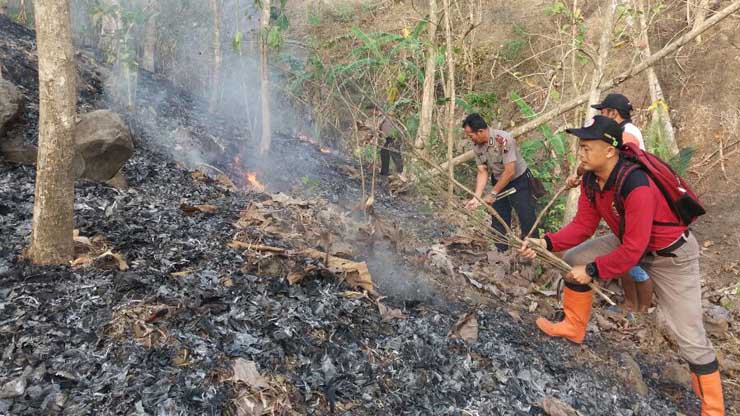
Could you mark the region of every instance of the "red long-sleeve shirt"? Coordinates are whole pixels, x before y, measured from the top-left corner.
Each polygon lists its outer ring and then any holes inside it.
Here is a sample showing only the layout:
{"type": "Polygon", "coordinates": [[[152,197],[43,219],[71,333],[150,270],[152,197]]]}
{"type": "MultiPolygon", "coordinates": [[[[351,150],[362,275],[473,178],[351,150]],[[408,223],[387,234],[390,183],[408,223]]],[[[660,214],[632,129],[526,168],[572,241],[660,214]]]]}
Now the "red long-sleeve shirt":
{"type": "MultiPolygon", "coordinates": [[[[622,242],[615,250],[594,259],[599,277],[605,279],[618,277],[637,264],[646,252],[666,248],[674,242],[686,231],[687,227],[679,222],[659,189],[644,171],[636,169],[624,179],[621,191],[623,197],[625,218],[622,242]]],[[[582,184],[577,213],[573,220],[558,232],[545,234],[549,250],[556,252],[563,251],[578,245],[593,235],[602,218],[614,234],[618,236],[620,228],[620,217],[615,205],[615,194],[616,182],[619,170],[627,167],[626,162],[620,161],[615,168],[606,183],[603,190],[599,189],[594,175],[586,175],[582,184]],[[595,187],[594,205],[589,200],[586,189],[590,186],[595,187]]]]}

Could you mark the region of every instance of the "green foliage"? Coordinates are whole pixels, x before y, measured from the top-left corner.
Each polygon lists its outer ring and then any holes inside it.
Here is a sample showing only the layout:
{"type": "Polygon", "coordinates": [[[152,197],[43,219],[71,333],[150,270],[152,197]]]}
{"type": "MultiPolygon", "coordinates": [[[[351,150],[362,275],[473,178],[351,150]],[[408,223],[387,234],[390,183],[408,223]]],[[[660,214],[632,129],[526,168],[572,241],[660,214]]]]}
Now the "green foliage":
{"type": "MultiPolygon", "coordinates": [[[[540,125],[537,130],[541,133],[542,137],[533,138],[520,143],[520,149],[522,156],[528,163],[530,169],[536,177],[542,180],[549,194],[541,200],[549,200],[559,187],[563,178],[555,173],[565,171],[562,165],[569,157],[565,134],[561,132],[554,133],[550,125],[540,125]]],[[[563,216],[565,205],[565,197],[561,196],[546,215],[543,225],[544,229],[556,229],[560,226],[563,216]]],[[[512,92],[510,97],[517,105],[521,113],[528,119],[534,118],[537,112],[516,92],[512,92]]]]}
{"type": "Polygon", "coordinates": [[[498,101],[496,93],[474,92],[470,92],[461,97],[457,97],[456,101],[456,105],[463,109],[465,113],[479,113],[486,120],[490,122],[496,118],[494,107],[498,101]]]}
{"type": "Polygon", "coordinates": [[[545,6],[544,10],[546,15],[549,16],[564,14],[568,13],[568,8],[563,2],[559,1],[555,1],[550,6],[545,6]]]}
{"type": "Polygon", "coordinates": [[[583,16],[580,9],[571,10],[563,1],[555,1],[550,5],[545,7],[545,14],[554,18],[560,29],[561,34],[567,37],[573,37],[572,47],[576,50],[576,57],[583,66],[589,62],[587,56],[580,51],[585,41],[585,35],[587,31],[583,16]],[[575,36],[572,32],[574,25],[576,30],[575,36]]]}
{"type": "Polygon", "coordinates": [[[316,192],[321,183],[319,179],[308,177],[310,176],[304,176],[300,178],[303,185],[306,189],[306,193],[308,194],[312,194],[316,192]]]}
{"type": "Polygon", "coordinates": [[[656,111],[653,112],[653,117],[644,133],[644,137],[647,150],[664,160],[680,175],[684,175],[696,150],[690,147],[681,149],[677,155],[671,155],[666,142],[666,135],[663,118],[668,108],[660,103],[656,105],[656,111]]]}
{"type": "Polygon", "coordinates": [[[351,22],[356,16],[355,10],[353,4],[350,2],[337,2],[336,6],[332,11],[332,15],[335,21],[345,23],[351,22]]]}
{"type": "Polygon", "coordinates": [[[499,51],[499,56],[508,61],[512,61],[516,60],[519,56],[522,50],[526,44],[526,40],[521,38],[515,38],[505,42],[500,52],[499,51]]]}

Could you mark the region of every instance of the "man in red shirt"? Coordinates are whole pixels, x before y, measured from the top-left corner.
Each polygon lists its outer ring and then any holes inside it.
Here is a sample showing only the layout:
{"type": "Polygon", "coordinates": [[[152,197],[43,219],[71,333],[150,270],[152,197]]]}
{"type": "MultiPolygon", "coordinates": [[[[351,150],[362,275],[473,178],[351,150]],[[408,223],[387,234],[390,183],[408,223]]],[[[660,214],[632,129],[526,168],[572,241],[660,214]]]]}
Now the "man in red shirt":
{"type": "Polygon", "coordinates": [[[573,267],[566,277],[563,301],[564,321],[555,323],[540,317],[535,324],[548,335],[565,338],[576,343],[583,343],[592,305],[592,293],[589,283],[598,278],[605,279],[617,278],[638,264],[648,272],[654,281],[659,310],[667,320],[669,328],[676,334],[680,355],[689,362],[695,392],[702,402],[702,416],[724,416],[724,406],[720,376],[715,351],[703,328],[699,266],[699,246],[692,233],[678,220],[659,189],[643,169],[634,169],[622,179],[621,173],[628,172],[631,163],[620,157],[619,149],[622,143],[622,132],[619,125],[608,117],[596,116],[582,128],[565,130],[579,138],[579,157],[586,172],[583,177],[577,214],[572,221],[558,232],[546,234],[545,239],[529,239],[520,250],[522,257],[535,258],[535,252],[528,246],[536,244],[555,252],[566,251],[563,259],[573,267]],[[613,234],[591,239],[601,219],[606,222],[613,234]],[[623,219],[616,208],[617,198],[623,205],[623,219]]]}

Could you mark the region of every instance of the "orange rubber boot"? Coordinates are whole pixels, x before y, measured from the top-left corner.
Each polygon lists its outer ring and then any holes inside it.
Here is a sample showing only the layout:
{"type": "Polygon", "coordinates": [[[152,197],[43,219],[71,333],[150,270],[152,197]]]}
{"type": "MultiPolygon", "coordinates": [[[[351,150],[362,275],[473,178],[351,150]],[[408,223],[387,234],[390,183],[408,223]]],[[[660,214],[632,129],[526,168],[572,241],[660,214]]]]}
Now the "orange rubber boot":
{"type": "Polygon", "coordinates": [[[545,333],[550,336],[557,337],[562,337],[580,345],[583,341],[585,336],[587,324],[589,320],[592,306],[592,291],[578,292],[566,286],[564,289],[563,306],[565,317],[563,321],[555,323],[541,317],[536,320],[537,326],[545,333]]]}
{"type": "Polygon", "coordinates": [[[700,398],[702,403],[701,408],[701,416],[724,416],[724,405],[721,381],[719,370],[716,370],[712,373],[704,375],[699,375],[693,372],[692,373],[693,388],[696,395],[700,398]]]}

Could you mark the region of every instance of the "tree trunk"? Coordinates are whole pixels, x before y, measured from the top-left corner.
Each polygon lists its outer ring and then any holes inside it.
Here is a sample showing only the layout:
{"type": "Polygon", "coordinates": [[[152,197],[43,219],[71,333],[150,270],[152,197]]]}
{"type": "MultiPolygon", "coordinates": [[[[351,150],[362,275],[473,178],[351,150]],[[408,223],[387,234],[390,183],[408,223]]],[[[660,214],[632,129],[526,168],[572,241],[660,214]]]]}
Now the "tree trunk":
{"type": "Polygon", "coordinates": [[[156,46],[157,42],[157,14],[152,14],[146,23],[143,44],[142,68],[150,72],[155,73],[156,46]]]}
{"type": "Polygon", "coordinates": [[[61,0],[40,0],[34,2],[38,59],[40,111],[39,128],[39,144],[36,174],[35,195],[30,253],[33,263],[45,265],[66,263],[73,258],[73,226],[74,180],[71,168],[75,151],[73,134],[76,106],[76,77],[72,41],[69,1],[61,0]]]}
{"type": "Polygon", "coordinates": [[[429,0],[430,13],[429,18],[429,43],[425,68],[425,74],[423,87],[421,113],[419,129],[417,135],[414,145],[417,149],[423,149],[431,132],[432,126],[432,115],[434,107],[435,74],[436,62],[436,39],[437,17],[437,7],[436,0],[429,0]]]}
{"type": "MultiPolygon", "coordinates": [[[[665,102],[665,98],[655,70],[652,66],[646,70],[652,105],[652,120],[661,124],[661,134],[659,134],[661,140],[665,145],[670,155],[675,155],[679,153],[671,118],[665,102]]],[[[648,32],[647,21],[645,14],[647,11],[645,7],[644,0],[637,0],[636,8],[640,11],[639,15],[640,33],[640,48],[641,57],[643,61],[651,56],[651,51],[648,32]]]]}
{"type": "Polygon", "coordinates": [[[264,155],[269,151],[271,143],[270,101],[270,95],[268,57],[268,44],[267,33],[269,29],[270,19],[270,0],[262,0],[261,28],[260,39],[260,68],[261,86],[260,90],[261,104],[261,130],[260,153],[264,155]]]}
{"type": "MultiPolygon", "coordinates": [[[[596,64],[592,76],[587,106],[585,114],[585,120],[589,120],[597,114],[597,110],[592,108],[591,105],[600,102],[601,90],[600,86],[605,74],[605,67],[611,47],[612,30],[614,19],[619,1],[617,0],[612,0],[605,14],[604,19],[601,25],[603,29],[599,45],[599,53],[596,64]]],[[[575,187],[568,192],[565,206],[563,222],[568,223],[572,220],[577,211],[580,194],[580,187],[575,187]]],[[[579,163],[575,162],[574,168],[579,163]]]]}
{"type": "MultiPolygon", "coordinates": [[[[652,66],[657,62],[674,52],[704,32],[740,9],[740,0],[737,0],[705,21],[702,26],[694,29],[670,43],[641,63],[605,82],[601,86],[601,90],[608,90],[641,73],[652,66]]],[[[511,134],[515,137],[519,136],[535,129],[541,125],[587,102],[590,94],[585,93],[568,101],[528,122],[511,130],[511,134]]],[[[454,165],[472,160],[474,155],[472,150],[455,157],[452,161],[454,165]]],[[[440,166],[444,172],[447,168],[447,161],[440,166]]],[[[435,169],[429,172],[435,176],[439,171],[435,169]]]]}
{"type": "Polygon", "coordinates": [[[211,5],[213,16],[214,31],[213,34],[213,62],[211,84],[211,88],[209,100],[209,112],[213,113],[217,108],[220,95],[220,75],[222,58],[220,36],[220,16],[221,12],[220,7],[220,0],[211,0],[211,5]]]}
{"type": "MultiPolygon", "coordinates": [[[[699,27],[705,22],[708,11],[709,5],[709,0],[698,0],[698,3],[694,7],[694,18],[693,29],[699,27]]],[[[697,44],[702,42],[701,34],[696,39],[697,44]]]]}
{"type": "Polygon", "coordinates": [[[448,164],[448,175],[449,179],[448,192],[448,205],[452,208],[454,197],[454,166],[450,163],[454,155],[453,150],[455,111],[455,72],[454,51],[452,37],[450,17],[451,9],[449,0],[443,0],[445,17],[446,53],[446,58],[448,66],[448,76],[447,76],[449,99],[448,103],[447,126],[448,164]]]}

